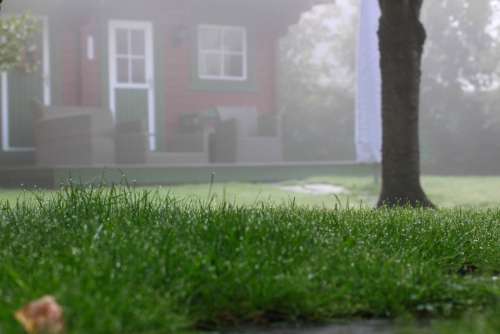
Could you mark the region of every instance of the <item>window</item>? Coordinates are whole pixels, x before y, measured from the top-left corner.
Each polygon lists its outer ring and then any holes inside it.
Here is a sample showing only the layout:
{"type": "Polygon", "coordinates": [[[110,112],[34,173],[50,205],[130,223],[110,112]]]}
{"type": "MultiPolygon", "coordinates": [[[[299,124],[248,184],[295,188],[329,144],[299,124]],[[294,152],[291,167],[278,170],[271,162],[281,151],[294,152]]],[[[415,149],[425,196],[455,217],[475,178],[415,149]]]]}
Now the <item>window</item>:
{"type": "Polygon", "coordinates": [[[119,84],[146,84],[146,43],[144,30],[120,28],[116,30],[116,35],[115,39],[116,43],[116,79],[119,84]]]}
{"type": "Polygon", "coordinates": [[[242,81],[247,79],[247,41],[246,30],[241,27],[215,26],[207,25],[201,25],[198,30],[198,60],[199,76],[201,79],[224,80],[237,80],[242,81]]]}

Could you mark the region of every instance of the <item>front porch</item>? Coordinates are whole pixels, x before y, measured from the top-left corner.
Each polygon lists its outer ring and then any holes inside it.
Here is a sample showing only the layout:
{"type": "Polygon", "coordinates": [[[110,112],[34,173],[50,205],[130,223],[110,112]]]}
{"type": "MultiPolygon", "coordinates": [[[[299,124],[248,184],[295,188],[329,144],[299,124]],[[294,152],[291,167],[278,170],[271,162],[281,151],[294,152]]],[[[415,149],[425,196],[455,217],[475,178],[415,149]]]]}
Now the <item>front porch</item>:
{"type": "Polygon", "coordinates": [[[154,149],[148,144],[158,141],[154,133],[149,132],[143,121],[117,121],[110,111],[96,108],[76,107],[47,107],[39,105],[37,109],[34,122],[34,161],[34,165],[42,167],[83,166],[88,167],[118,165],[158,165],[165,166],[188,165],[206,165],[210,163],[274,163],[282,161],[281,137],[278,129],[277,120],[259,115],[256,110],[245,108],[217,108],[208,112],[187,114],[183,115],[180,124],[173,132],[163,150],[154,149]]]}

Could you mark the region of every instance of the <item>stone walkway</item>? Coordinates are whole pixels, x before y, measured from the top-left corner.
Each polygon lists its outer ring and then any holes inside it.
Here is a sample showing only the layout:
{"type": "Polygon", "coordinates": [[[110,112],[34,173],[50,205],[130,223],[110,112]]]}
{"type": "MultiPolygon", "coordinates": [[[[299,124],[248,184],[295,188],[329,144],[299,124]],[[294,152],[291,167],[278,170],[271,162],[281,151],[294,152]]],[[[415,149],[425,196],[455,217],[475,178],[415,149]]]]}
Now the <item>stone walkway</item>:
{"type": "Polygon", "coordinates": [[[334,195],[347,194],[348,192],[344,187],[328,184],[307,184],[303,185],[285,186],[280,186],[281,189],[288,192],[303,194],[316,195],[334,195]]]}

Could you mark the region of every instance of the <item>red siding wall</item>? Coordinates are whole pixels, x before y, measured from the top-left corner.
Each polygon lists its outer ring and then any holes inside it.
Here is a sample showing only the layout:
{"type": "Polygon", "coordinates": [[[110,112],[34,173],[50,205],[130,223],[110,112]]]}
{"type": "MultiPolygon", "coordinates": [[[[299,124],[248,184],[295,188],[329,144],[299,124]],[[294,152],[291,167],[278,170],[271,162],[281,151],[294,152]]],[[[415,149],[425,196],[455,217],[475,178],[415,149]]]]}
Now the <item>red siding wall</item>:
{"type": "MultiPolygon", "coordinates": [[[[156,94],[163,94],[165,98],[165,110],[159,111],[165,113],[166,130],[167,138],[178,125],[180,115],[184,113],[205,111],[218,107],[256,107],[259,112],[276,112],[276,49],[279,33],[277,29],[268,27],[250,27],[255,34],[253,44],[256,49],[251,51],[257,56],[251,58],[255,63],[248,66],[249,70],[254,70],[254,90],[240,91],[201,90],[193,88],[193,53],[193,41],[185,41],[179,46],[172,42],[175,29],[186,22],[191,22],[192,18],[182,17],[174,17],[178,11],[165,14],[166,24],[159,24],[155,19],[154,32],[155,36],[161,36],[165,50],[157,54],[163,54],[165,58],[163,71],[165,86],[156,94]],[[255,29],[263,29],[260,33],[255,29]]],[[[104,68],[101,62],[107,62],[105,58],[107,54],[104,43],[105,37],[101,35],[106,33],[100,26],[106,22],[97,22],[93,17],[86,17],[79,23],[74,23],[61,34],[63,39],[61,44],[62,76],[62,103],[66,105],[95,106],[108,109],[103,97],[108,93],[102,90],[108,85],[101,80],[107,80],[107,73],[101,73],[104,68]],[[95,56],[94,60],[88,60],[87,55],[87,36],[94,36],[95,56]]],[[[191,23],[189,29],[195,30],[196,23],[191,23]]],[[[196,38],[194,31],[189,38],[196,38]]],[[[189,13],[188,9],[183,13],[189,13]]]]}
{"type": "MultiPolygon", "coordinates": [[[[166,79],[165,96],[167,112],[166,122],[167,136],[175,129],[178,123],[180,114],[184,113],[205,111],[219,107],[256,107],[259,112],[276,112],[276,53],[277,38],[272,34],[259,34],[255,45],[257,49],[252,51],[256,53],[255,64],[249,65],[249,69],[255,70],[255,82],[256,90],[247,92],[202,90],[193,88],[192,76],[194,67],[192,63],[193,57],[192,42],[186,42],[187,46],[173,48],[172,43],[166,42],[165,75],[166,79]]],[[[167,32],[165,36],[170,36],[172,32],[167,32]]]]}
{"type": "Polygon", "coordinates": [[[68,27],[63,31],[59,35],[62,40],[61,43],[56,44],[61,46],[60,55],[62,60],[60,64],[51,64],[56,67],[61,66],[61,102],[65,105],[80,105],[80,69],[79,71],[80,63],[80,42],[78,27],[74,25],[68,27]]]}
{"type": "Polygon", "coordinates": [[[61,68],[60,88],[61,104],[75,106],[85,106],[100,107],[102,98],[101,59],[102,51],[99,44],[101,36],[99,36],[97,23],[93,19],[81,20],[83,21],[66,22],[63,27],[65,29],[52,38],[60,38],[61,40],[54,44],[60,48],[56,51],[58,54],[57,61],[61,62],[56,64],[54,59],[52,62],[52,66],[61,68]],[[95,56],[94,60],[87,59],[87,36],[94,36],[95,56]]]}
{"type": "Polygon", "coordinates": [[[104,54],[99,46],[101,45],[101,40],[98,33],[98,24],[92,20],[91,22],[87,24],[82,28],[80,36],[81,54],[80,70],[81,72],[81,102],[83,106],[88,106],[97,107],[101,105],[102,97],[101,91],[103,89],[101,71],[101,56],[104,54]],[[87,40],[89,37],[93,39],[94,49],[94,59],[88,59],[87,54],[87,40]]]}

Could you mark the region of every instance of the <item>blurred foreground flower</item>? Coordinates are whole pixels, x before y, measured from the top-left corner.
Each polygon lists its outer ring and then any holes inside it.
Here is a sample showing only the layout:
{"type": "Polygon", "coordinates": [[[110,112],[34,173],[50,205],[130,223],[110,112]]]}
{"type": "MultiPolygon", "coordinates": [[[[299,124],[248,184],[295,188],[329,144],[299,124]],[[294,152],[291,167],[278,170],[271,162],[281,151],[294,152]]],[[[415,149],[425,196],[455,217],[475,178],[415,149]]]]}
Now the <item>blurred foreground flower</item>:
{"type": "Polygon", "coordinates": [[[42,298],[32,302],[16,312],[15,315],[16,319],[21,323],[26,331],[30,334],[59,334],[63,333],[64,329],[63,309],[56,301],[54,297],[50,296],[45,296],[42,298]]]}

